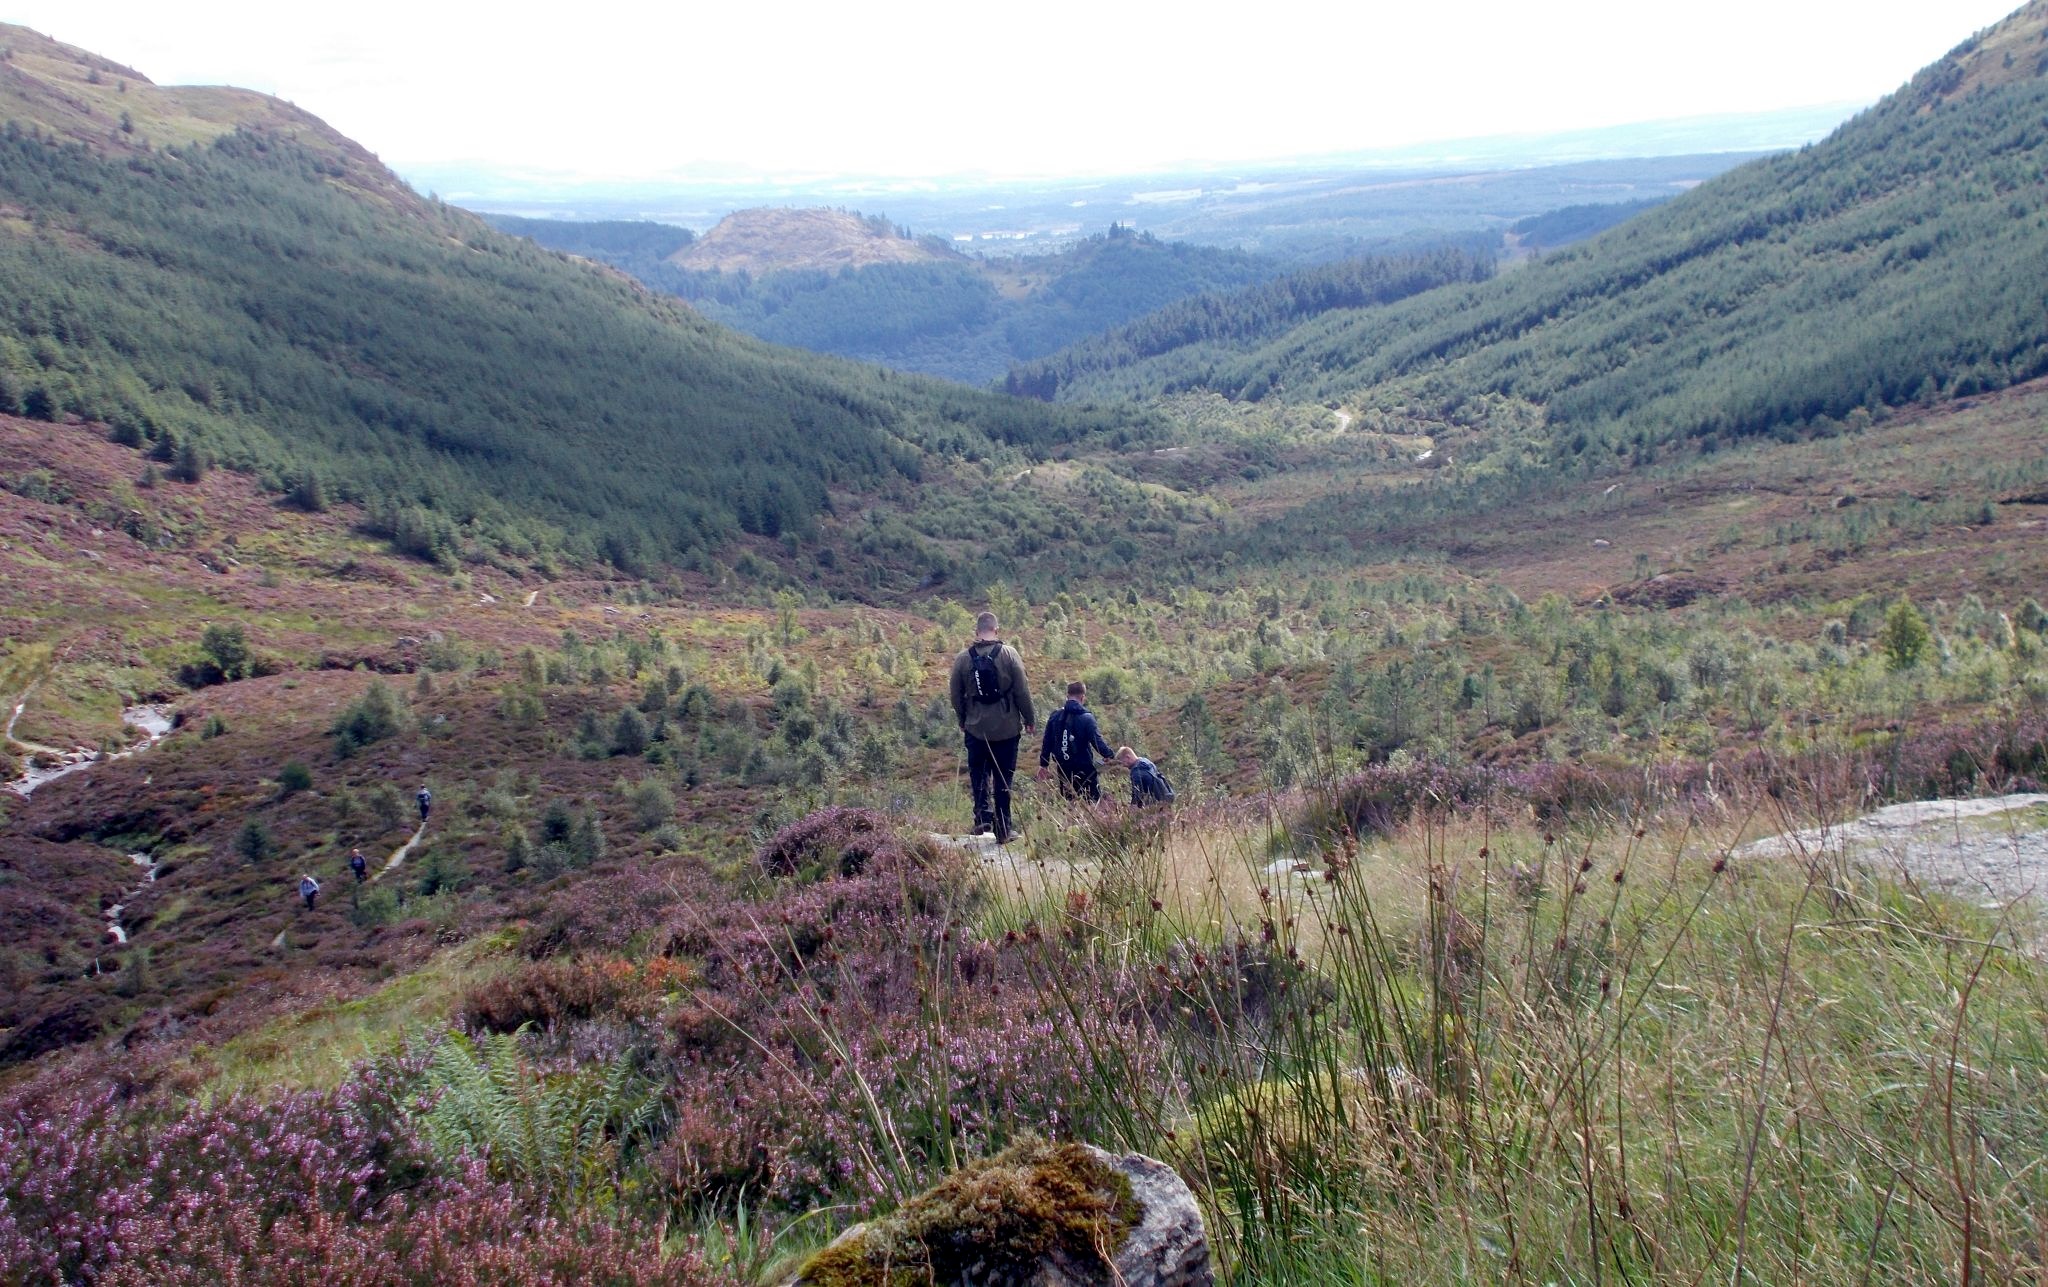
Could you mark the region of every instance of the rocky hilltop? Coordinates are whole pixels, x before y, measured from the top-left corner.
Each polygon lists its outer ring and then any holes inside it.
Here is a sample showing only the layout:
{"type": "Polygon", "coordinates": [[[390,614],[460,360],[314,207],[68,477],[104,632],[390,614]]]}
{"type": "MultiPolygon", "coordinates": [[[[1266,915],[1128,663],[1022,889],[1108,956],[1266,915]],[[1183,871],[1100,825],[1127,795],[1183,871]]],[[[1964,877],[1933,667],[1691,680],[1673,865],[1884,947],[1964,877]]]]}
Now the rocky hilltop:
{"type": "Polygon", "coordinates": [[[787,270],[857,268],[880,264],[914,263],[961,260],[962,256],[930,238],[912,238],[885,218],[832,209],[756,208],[732,213],[694,242],[669,257],[671,263],[690,270],[759,273],[787,270]]]}

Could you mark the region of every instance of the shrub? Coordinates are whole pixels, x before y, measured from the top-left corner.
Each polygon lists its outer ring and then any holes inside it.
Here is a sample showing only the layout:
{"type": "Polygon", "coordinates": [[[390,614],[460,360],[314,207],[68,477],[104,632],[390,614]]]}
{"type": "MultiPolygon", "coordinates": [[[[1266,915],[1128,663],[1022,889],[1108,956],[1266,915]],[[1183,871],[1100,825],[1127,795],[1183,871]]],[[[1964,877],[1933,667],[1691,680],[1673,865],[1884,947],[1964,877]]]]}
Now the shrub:
{"type": "Polygon", "coordinates": [[[410,725],[410,715],[403,697],[381,681],[373,681],[362,697],[348,707],[330,728],[338,757],[347,758],[363,747],[398,734],[410,725]]]}
{"type": "Polygon", "coordinates": [[[612,755],[640,756],[646,752],[650,739],[650,730],[645,716],[637,709],[629,707],[620,711],[613,725],[610,746],[612,755]]]}
{"type": "Polygon", "coordinates": [[[564,1022],[611,1016],[630,1018],[650,1015],[661,984],[675,968],[659,957],[660,968],[644,972],[626,961],[615,958],[601,961],[538,961],[474,987],[463,1000],[461,1012],[464,1025],[479,1032],[512,1033],[530,1024],[543,1029],[564,1022]]]}
{"type": "Polygon", "coordinates": [[[657,1237],[620,1214],[551,1214],[533,1191],[491,1181],[482,1163],[442,1161],[400,1106],[415,1073],[387,1065],[366,1067],[333,1092],[282,1095],[267,1103],[238,1099],[165,1113],[114,1089],[35,1107],[10,1105],[0,1132],[0,1270],[9,1282],[198,1284],[241,1282],[406,1284],[476,1282],[527,1285],[598,1281],[620,1287],[700,1287],[714,1280],[691,1252],[664,1257],[657,1237]]]}
{"type": "Polygon", "coordinates": [[[275,844],[268,830],[260,820],[250,817],[239,830],[235,843],[236,851],[251,865],[262,862],[275,852],[275,844]]]}
{"type": "Polygon", "coordinates": [[[1888,612],[1877,642],[1889,668],[1895,671],[1911,669],[1924,660],[1932,644],[1932,632],[1925,618],[1908,598],[1896,602],[1888,612]]]}
{"type": "Polygon", "coordinates": [[[301,761],[294,760],[286,763],[279,773],[279,791],[281,796],[288,796],[312,789],[314,782],[310,768],[301,761]]]}
{"type": "Polygon", "coordinates": [[[781,829],[756,852],[756,861],[766,874],[776,877],[803,876],[814,879],[834,869],[841,876],[855,876],[877,859],[900,859],[907,853],[887,818],[871,809],[835,806],[814,813],[781,829]]]}
{"type": "Polygon", "coordinates": [[[625,796],[639,830],[649,832],[674,820],[676,807],[676,800],[673,792],[657,778],[643,778],[626,789],[625,796]]]}

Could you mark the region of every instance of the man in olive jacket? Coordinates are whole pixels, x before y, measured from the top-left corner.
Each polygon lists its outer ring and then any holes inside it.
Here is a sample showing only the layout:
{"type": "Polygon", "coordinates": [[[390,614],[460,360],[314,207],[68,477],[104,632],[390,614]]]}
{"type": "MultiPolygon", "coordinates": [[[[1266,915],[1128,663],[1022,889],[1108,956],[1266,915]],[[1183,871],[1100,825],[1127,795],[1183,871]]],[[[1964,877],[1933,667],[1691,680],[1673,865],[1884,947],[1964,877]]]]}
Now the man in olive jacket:
{"type": "Polygon", "coordinates": [[[950,678],[950,698],[966,744],[976,833],[993,832],[998,844],[1007,844],[1015,836],[1011,821],[1011,792],[1021,735],[1035,731],[1036,724],[1030,689],[1018,651],[1000,640],[997,617],[990,611],[977,616],[975,641],[955,657],[950,678]]]}

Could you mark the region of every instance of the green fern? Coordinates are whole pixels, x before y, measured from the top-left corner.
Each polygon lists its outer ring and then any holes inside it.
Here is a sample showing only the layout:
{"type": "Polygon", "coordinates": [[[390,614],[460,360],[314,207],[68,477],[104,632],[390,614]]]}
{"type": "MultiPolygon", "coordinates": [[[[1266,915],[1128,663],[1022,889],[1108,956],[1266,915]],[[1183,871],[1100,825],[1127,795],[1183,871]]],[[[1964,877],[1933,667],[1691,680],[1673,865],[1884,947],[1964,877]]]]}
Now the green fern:
{"type": "Polygon", "coordinates": [[[436,1099],[425,1120],[430,1139],[440,1151],[483,1158],[493,1177],[530,1186],[561,1208],[616,1205],[639,1147],[654,1124],[659,1102],[653,1088],[626,1054],[603,1067],[548,1074],[534,1067],[521,1045],[524,1028],[513,1034],[488,1034],[477,1040],[453,1033],[438,1046],[425,1078],[436,1099]]]}

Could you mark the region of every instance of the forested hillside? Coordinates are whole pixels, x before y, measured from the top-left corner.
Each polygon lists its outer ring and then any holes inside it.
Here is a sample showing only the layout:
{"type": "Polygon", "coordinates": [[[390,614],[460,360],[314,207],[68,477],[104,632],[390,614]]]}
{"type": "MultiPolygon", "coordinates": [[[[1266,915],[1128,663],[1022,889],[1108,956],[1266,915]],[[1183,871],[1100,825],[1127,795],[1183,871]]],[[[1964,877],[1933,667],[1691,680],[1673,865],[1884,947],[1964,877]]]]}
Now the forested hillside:
{"type": "Polygon", "coordinates": [[[1355,259],[1289,274],[1279,279],[1230,293],[1207,293],[1173,303],[1138,320],[1073,345],[1039,361],[1011,369],[1004,386],[1012,394],[1050,400],[1075,382],[1108,383],[1110,378],[1168,393],[1213,385],[1215,371],[1247,348],[1330,311],[1384,304],[1445,285],[1489,280],[1494,273],[1493,259],[1448,249],[1428,255],[1355,259]]]}
{"type": "MultiPolygon", "coordinates": [[[[2048,188],[2048,87],[2039,76],[2048,8],[2037,0],[1812,148],[1751,163],[1576,248],[1489,283],[1430,293],[1392,305],[1326,315],[1204,374],[1205,386],[1239,397],[1283,386],[1291,398],[1450,408],[1485,395],[1538,404],[1566,451],[1641,450],[1668,436],[1712,441],[1806,430],[1891,406],[2001,387],[2048,370],[2048,188]]],[[[1080,379],[1060,387],[1063,398],[1146,393],[1174,387],[1179,371],[1080,379]]]]}
{"type": "Polygon", "coordinates": [[[690,229],[645,220],[574,221],[528,218],[502,214],[484,214],[484,220],[499,231],[529,239],[565,253],[612,263],[660,261],[691,244],[696,236],[690,229]]]}
{"type": "MultiPolygon", "coordinates": [[[[1048,254],[990,260],[928,254],[916,262],[877,262],[845,267],[790,267],[761,272],[705,271],[629,243],[610,250],[590,228],[616,226],[488,216],[493,223],[556,248],[602,259],[661,291],[680,296],[705,316],[766,340],[977,384],[996,380],[1012,364],[1038,357],[1191,295],[1231,289],[1267,279],[1282,271],[1278,261],[1238,251],[1163,241],[1121,225],[1048,254]]],[[[693,257],[709,237],[686,252],[693,257]]],[[[816,258],[813,246],[800,257],[816,258]]]]}
{"type": "MultiPolygon", "coordinates": [[[[1085,427],[1002,399],[773,349],[722,329],[617,277],[491,230],[470,214],[417,198],[363,155],[258,122],[194,143],[156,145],[115,128],[89,146],[17,114],[0,132],[0,411],[99,421],[188,477],[215,463],[253,471],[309,504],[360,498],[374,524],[413,552],[444,561],[469,553],[602,555],[622,566],[699,555],[741,531],[770,535],[806,530],[835,490],[918,476],[925,452],[980,454],[998,442],[1045,446],[1085,427]]],[[[64,71],[81,85],[104,71],[48,56],[32,72],[8,65],[9,112],[68,101],[64,71]]],[[[131,112],[150,111],[154,87],[123,79],[131,112]]]]}

